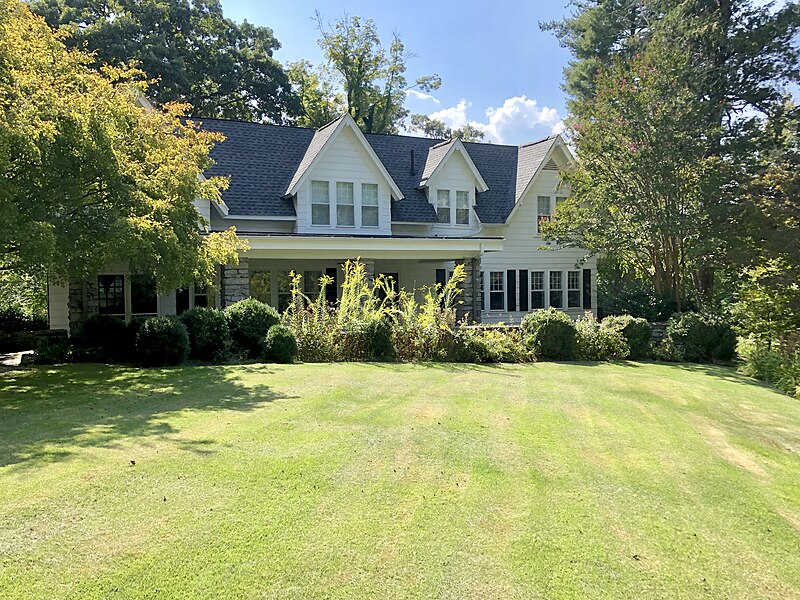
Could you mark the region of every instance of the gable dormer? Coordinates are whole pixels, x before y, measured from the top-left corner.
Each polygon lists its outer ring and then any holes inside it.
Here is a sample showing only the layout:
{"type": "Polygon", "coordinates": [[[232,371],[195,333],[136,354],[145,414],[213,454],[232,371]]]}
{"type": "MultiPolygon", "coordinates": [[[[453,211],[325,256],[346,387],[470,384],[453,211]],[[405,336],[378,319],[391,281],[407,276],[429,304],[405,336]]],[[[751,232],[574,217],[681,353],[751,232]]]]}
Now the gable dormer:
{"type": "Polygon", "coordinates": [[[316,131],[284,195],[294,199],[297,217],[296,232],[303,233],[358,235],[391,235],[391,199],[403,199],[403,194],[349,114],[345,115],[316,131]]]}
{"type": "Polygon", "coordinates": [[[440,227],[475,228],[480,224],[474,209],[476,202],[476,193],[484,192],[489,189],[483,177],[460,139],[452,139],[430,147],[418,188],[425,189],[429,200],[437,212],[440,227]]]}

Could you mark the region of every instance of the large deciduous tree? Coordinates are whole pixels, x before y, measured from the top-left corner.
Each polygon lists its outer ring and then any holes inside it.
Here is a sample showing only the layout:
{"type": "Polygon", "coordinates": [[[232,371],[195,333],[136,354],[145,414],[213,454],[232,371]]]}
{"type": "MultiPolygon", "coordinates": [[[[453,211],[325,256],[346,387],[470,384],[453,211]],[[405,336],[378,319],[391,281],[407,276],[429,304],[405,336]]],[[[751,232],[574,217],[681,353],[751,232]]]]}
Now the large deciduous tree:
{"type": "Polygon", "coordinates": [[[302,106],[301,125],[318,127],[326,123],[331,116],[346,110],[365,133],[397,133],[402,123],[409,113],[404,104],[407,92],[412,89],[427,91],[438,89],[441,83],[438,75],[420,76],[410,87],[406,78],[407,62],[411,57],[398,35],[394,34],[388,48],[383,46],[374,20],[348,15],[328,26],[318,14],[317,19],[320,35],[319,44],[326,58],[326,64],[316,69],[304,61],[291,65],[289,72],[294,87],[299,90],[302,106]]]}
{"type": "Polygon", "coordinates": [[[45,274],[57,279],[87,276],[112,260],[128,263],[133,272],[154,276],[165,289],[193,281],[211,282],[216,264],[233,260],[240,245],[234,231],[204,234],[205,223],[192,203],[199,198],[218,202],[225,180],[200,176],[211,163],[208,152],[220,136],[202,131],[182,120],[181,106],[165,104],[163,111],[145,110],[136,101],[143,90],[131,71],[107,66],[101,73],[91,68],[92,57],[80,51],[68,49],[41,18],[32,14],[25,3],[15,0],[0,0],[0,223],[0,269],[45,274]]]}
{"type": "Polygon", "coordinates": [[[95,53],[95,67],[104,64],[119,66],[135,62],[152,83],[148,91],[150,97],[159,103],[176,101],[188,103],[194,116],[212,118],[216,117],[279,123],[289,122],[300,108],[290,86],[287,74],[273,54],[280,46],[271,29],[244,22],[240,24],[224,16],[219,0],[31,0],[31,10],[43,16],[52,27],[60,27],[71,34],[64,42],[73,47],[85,48],[95,53]]]}
{"type": "Polygon", "coordinates": [[[466,141],[478,142],[484,139],[484,133],[474,126],[468,123],[460,128],[448,128],[444,122],[425,115],[416,114],[411,117],[409,130],[423,133],[428,137],[439,139],[451,139],[456,138],[466,141]]]}

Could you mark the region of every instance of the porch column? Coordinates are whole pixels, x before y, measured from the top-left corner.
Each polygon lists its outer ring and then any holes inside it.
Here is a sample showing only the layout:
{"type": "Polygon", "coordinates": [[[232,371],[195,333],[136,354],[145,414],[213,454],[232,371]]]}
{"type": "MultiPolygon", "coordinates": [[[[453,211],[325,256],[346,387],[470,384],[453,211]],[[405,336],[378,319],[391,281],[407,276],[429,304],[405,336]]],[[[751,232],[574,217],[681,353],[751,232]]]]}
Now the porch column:
{"type": "Polygon", "coordinates": [[[460,320],[467,316],[471,322],[481,322],[480,298],[480,258],[469,258],[465,259],[456,260],[454,264],[464,264],[466,272],[466,277],[462,285],[462,292],[459,297],[461,303],[457,305],[457,318],[460,320]]]}
{"type": "Polygon", "coordinates": [[[222,268],[220,283],[220,292],[222,309],[236,302],[244,299],[250,296],[249,264],[247,257],[240,257],[238,265],[227,265],[222,268]]]}
{"type": "Polygon", "coordinates": [[[366,280],[370,285],[374,283],[375,277],[375,271],[374,260],[362,258],[361,261],[364,265],[365,275],[366,280]]]}

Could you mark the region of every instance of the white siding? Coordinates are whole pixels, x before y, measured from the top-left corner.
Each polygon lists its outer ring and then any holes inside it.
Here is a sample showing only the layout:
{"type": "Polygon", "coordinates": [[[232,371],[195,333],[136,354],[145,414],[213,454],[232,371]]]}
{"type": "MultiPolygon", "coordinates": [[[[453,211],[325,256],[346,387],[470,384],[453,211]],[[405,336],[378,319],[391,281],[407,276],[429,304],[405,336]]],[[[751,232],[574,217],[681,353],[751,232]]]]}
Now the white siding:
{"type": "Polygon", "coordinates": [[[223,218],[221,215],[212,213],[211,224],[211,229],[216,231],[225,230],[235,225],[238,234],[242,234],[250,232],[271,233],[293,233],[295,224],[294,220],[275,220],[267,218],[259,219],[223,218]]]}
{"type": "Polygon", "coordinates": [[[456,225],[434,224],[431,229],[431,234],[443,236],[468,236],[478,233],[480,225],[474,211],[476,180],[461,152],[457,150],[453,153],[428,182],[428,199],[436,209],[438,190],[451,190],[451,201],[455,206],[455,191],[468,191],[470,199],[470,225],[456,225]]]}
{"type": "Polygon", "coordinates": [[[297,215],[296,232],[303,233],[358,235],[391,235],[390,189],[386,181],[350,127],[345,127],[325,150],[322,156],[298,191],[296,203],[297,215]],[[331,226],[316,226],[311,224],[311,183],[315,180],[330,181],[331,226]],[[337,182],[354,182],[356,227],[337,227],[335,204],[337,182]],[[379,208],[379,227],[359,227],[360,187],[362,183],[378,184],[379,208]]]}
{"type": "MultiPolygon", "coordinates": [[[[559,181],[558,173],[551,171],[542,171],[537,177],[527,195],[522,199],[513,216],[505,226],[485,226],[481,234],[487,236],[499,235],[504,237],[504,251],[485,253],[481,261],[481,269],[485,274],[486,288],[486,309],[483,314],[483,322],[499,322],[518,323],[526,313],[519,311],[489,311],[488,283],[490,271],[524,270],[545,271],[545,292],[547,289],[549,276],[547,272],[554,270],[563,271],[564,307],[566,307],[566,290],[567,278],[566,271],[571,270],[592,269],[592,310],[596,312],[597,301],[596,286],[596,259],[593,258],[582,264],[585,254],[581,249],[548,247],[537,232],[537,199],[538,195],[557,196],[566,196],[564,189],[558,189],[559,181]]],[[[564,309],[575,319],[584,313],[584,308],[564,309]]],[[[519,282],[517,278],[517,308],[519,305],[519,282]]]]}
{"type": "Polygon", "coordinates": [[[201,199],[197,199],[193,201],[195,207],[204,219],[206,223],[211,223],[211,203],[209,200],[201,199]]]}
{"type": "Polygon", "coordinates": [[[69,310],[68,306],[69,292],[67,285],[59,285],[48,282],[48,305],[49,325],[50,329],[60,329],[69,331],[69,310]]]}

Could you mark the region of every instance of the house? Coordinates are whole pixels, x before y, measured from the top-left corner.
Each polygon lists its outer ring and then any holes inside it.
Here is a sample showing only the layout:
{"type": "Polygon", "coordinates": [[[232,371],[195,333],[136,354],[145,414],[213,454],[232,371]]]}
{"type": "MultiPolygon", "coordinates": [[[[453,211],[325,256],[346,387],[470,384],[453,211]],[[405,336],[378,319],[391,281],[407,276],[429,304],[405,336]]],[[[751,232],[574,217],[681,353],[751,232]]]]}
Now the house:
{"type": "MultiPolygon", "coordinates": [[[[548,246],[539,234],[539,224],[552,218],[556,205],[566,194],[558,173],[574,160],[559,134],[520,147],[395,135],[363,134],[347,114],[318,130],[213,119],[202,119],[202,128],[222,133],[227,138],[211,151],[216,164],[208,174],[230,176],[230,186],[223,194],[224,205],[204,201],[195,203],[213,231],[236,226],[238,234],[249,241],[249,251],[242,255],[238,265],[221,267],[216,291],[197,286],[166,293],[157,291],[152,280],[129,274],[124,268],[111,266],[93,279],[48,288],[51,328],[72,329],[89,315],[98,312],[130,318],[137,315],[176,314],[195,306],[215,305],[223,307],[251,295],[282,310],[290,300],[289,271],[302,272],[307,293],[318,291],[317,279],[324,273],[341,282],[340,263],[360,256],[370,274],[385,273],[401,288],[410,289],[443,283],[458,262],[468,270],[459,311],[480,322],[519,322],[528,311],[554,306],[575,317],[596,307],[596,262],[579,249],[548,246]]],[[[333,302],[341,291],[336,284],[326,287],[325,294],[333,302]]]]}

